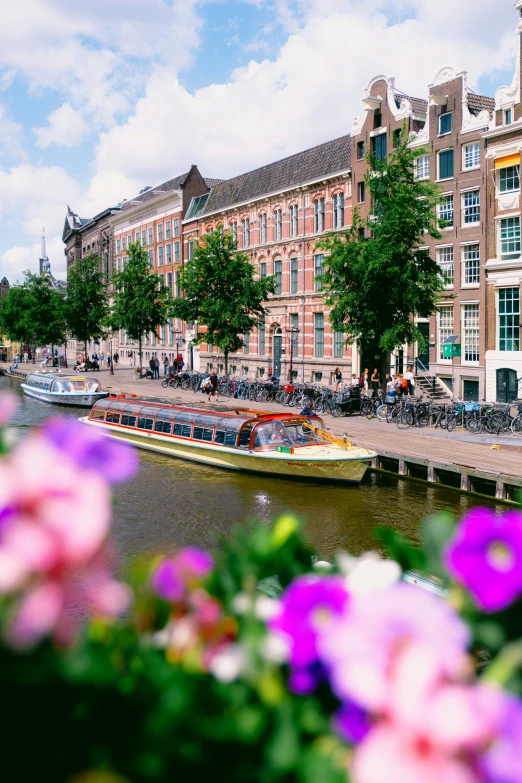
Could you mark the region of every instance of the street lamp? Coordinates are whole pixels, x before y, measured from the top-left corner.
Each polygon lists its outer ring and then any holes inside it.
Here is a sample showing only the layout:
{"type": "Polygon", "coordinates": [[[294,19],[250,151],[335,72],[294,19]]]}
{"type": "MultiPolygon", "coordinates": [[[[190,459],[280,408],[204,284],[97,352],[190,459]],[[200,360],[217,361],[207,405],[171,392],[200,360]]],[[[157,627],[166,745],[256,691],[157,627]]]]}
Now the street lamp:
{"type": "Polygon", "coordinates": [[[110,365],[110,375],[114,375],[113,358],[113,346],[112,333],[110,333],[109,336],[109,343],[110,365]]]}
{"type": "Polygon", "coordinates": [[[287,327],[286,331],[290,336],[289,340],[290,344],[290,362],[289,377],[288,379],[291,384],[293,380],[293,357],[294,339],[297,340],[297,336],[300,332],[299,328],[295,327],[287,327]]]}
{"type": "Polygon", "coordinates": [[[178,367],[178,362],[179,348],[182,331],[181,329],[173,329],[171,333],[177,337],[175,337],[176,343],[176,352],[175,363],[176,361],[175,367],[178,367]]]}

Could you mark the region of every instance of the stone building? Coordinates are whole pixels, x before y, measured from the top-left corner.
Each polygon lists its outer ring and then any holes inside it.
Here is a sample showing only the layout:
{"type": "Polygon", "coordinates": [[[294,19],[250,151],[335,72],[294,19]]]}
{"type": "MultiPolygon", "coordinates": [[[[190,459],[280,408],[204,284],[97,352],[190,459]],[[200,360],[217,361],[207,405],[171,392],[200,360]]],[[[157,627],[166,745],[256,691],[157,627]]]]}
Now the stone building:
{"type": "MultiPolygon", "coordinates": [[[[283,379],[289,378],[291,358],[293,377],[300,381],[329,383],[335,366],[342,366],[346,378],[351,371],[351,349],[344,347],[344,334],[333,332],[328,321],[329,312],[324,303],[320,283],[316,278],[323,270],[323,252],[315,246],[325,231],[342,230],[351,223],[351,137],[347,135],[216,185],[205,200],[191,206],[184,228],[186,254],[189,259],[196,236],[196,218],[200,236],[220,226],[236,235],[239,250],[247,252],[259,277],[275,275],[277,288],[267,304],[269,311],[263,324],[252,333],[243,336],[244,346],[240,352],[229,356],[230,372],[250,377],[265,377],[269,368],[283,379]]],[[[207,343],[201,347],[201,366],[206,369],[224,370],[224,359],[217,347],[207,343]]]]}
{"type": "MultiPolygon", "coordinates": [[[[439,263],[446,279],[448,296],[441,301],[438,312],[430,318],[418,319],[418,325],[426,339],[426,347],[419,352],[418,346],[402,346],[389,360],[390,369],[402,372],[408,364],[416,364],[418,373],[427,385],[435,382],[441,390],[471,399],[478,399],[485,393],[485,292],[486,166],[482,133],[489,127],[495,100],[474,94],[467,86],[466,73],[457,73],[451,68],[443,68],[429,87],[428,99],[410,97],[397,90],[393,78],[378,76],[369,82],[364,100],[366,116],[363,122],[355,121],[353,127],[353,165],[354,201],[365,218],[372,213],[364,180],[368,167],[365,155],[370,148],[378,158],[383,159],[393,150],[404,123],[412,146],[425,148],[426,152],[416,160],[416,176],[420,179],[429,179],[439,184],[442,196],[439,217],[445,221],[441,239],[427,238],[426,245],[439,263]],[[443,341],[452,334],[460,334],[462,356],[452,360],[443,358],[443,341]]],[[[360,349],[360,363],[357,370],[379,360],[363,343],[360,349]]]]}

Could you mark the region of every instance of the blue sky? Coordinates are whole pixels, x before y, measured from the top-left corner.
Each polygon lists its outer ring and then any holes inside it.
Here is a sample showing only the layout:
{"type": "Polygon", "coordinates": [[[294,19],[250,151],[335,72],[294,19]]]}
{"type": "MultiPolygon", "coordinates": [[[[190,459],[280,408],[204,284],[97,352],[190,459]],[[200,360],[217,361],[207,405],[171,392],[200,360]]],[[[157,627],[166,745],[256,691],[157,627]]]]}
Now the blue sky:
{"type": "Polygon", "coordinates": [[[513,77],[517,17],[512,0],[368,0],[92,0],[87,4],[65,0],[20,0],[3,8],[3,41],[0,58],[0,272],[15,281],[25,269],[37,269],[41,226],[45,226],[52,267],[57,276],[65,272],[61,232],[67,203],[85,217],[134,194],[144,185],[157,183],[183,172],[194,162],[206,176],[227,177],[350,131],[353,118],[360,115],[365,84],[378,72],[396,76],[396,86],[411,95],[425,96],[427,85],[443,65],[467,70],[471,88],[490,95],[513,77]],[[453,21],[448,31],[448,13],[453,21]]]}

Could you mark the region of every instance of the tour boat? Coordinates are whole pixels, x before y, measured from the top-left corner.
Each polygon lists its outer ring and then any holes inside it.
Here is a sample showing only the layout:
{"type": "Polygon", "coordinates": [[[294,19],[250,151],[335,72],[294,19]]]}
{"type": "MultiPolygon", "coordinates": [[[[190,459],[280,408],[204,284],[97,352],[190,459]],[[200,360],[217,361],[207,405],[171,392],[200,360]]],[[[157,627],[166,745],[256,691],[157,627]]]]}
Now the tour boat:
{"type": "Polygon", "coordinates": [[[322,420],[316,416],[306,417],[289,413],[269,413],[242,409],[222,411],[125,398],[110,397],[96,402],[88,417],[79,418],[81,422],[94,427],[110,436],[148,450],[217,467],[297,478],[359,483],[376,453],[353,445],[347,438],[339,439],[327,432],[322,420]]]}
{"type": "Polygon", "coordinates": [[[35,372],[27,376],[21,386],[25,394],[46,403],[90,407],[98,401],[108,396],[109,392],[101,391],[101,385],[99,381],[93,378],[74,375],[67,375],[55,372],[35,372]]]}

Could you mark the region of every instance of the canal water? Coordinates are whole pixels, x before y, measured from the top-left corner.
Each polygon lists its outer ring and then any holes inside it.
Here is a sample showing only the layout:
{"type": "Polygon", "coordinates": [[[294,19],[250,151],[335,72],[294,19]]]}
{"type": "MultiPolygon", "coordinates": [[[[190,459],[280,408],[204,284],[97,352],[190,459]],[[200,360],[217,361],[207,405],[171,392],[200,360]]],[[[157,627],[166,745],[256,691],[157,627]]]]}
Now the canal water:
{"type": "MultiPolygon", "coordinates": [[[[116,487],[112,534],[122,561],[129,561],[151,552],[169,551],[178,546],[191,545],[213,549],[219,534],[229,535],[235,527],[254,517],[267,522],[285,511],[291,510],[304,520],[311,542],[322,556],[329,558],[340,547],[355,554],[368,549],[379,548],[372,533],[374,526],[389,526],[410,537],[417,537],[420,522],[427,514],[447,509],[459,516],[476,503],[494,505],[451,490],[391,477],[368,473],[359,487],[330,485],[265,477],[218,469],[140,451],[140,472],[133,481],[116,487]]],[[[21,432],[53,415],[75,418],[86,414],[86,410],[54,406],[24,397],[17,380],[0,378],[0,391],[10,387],[20,395],[20,406],[13,423],[21,432]]]]}

